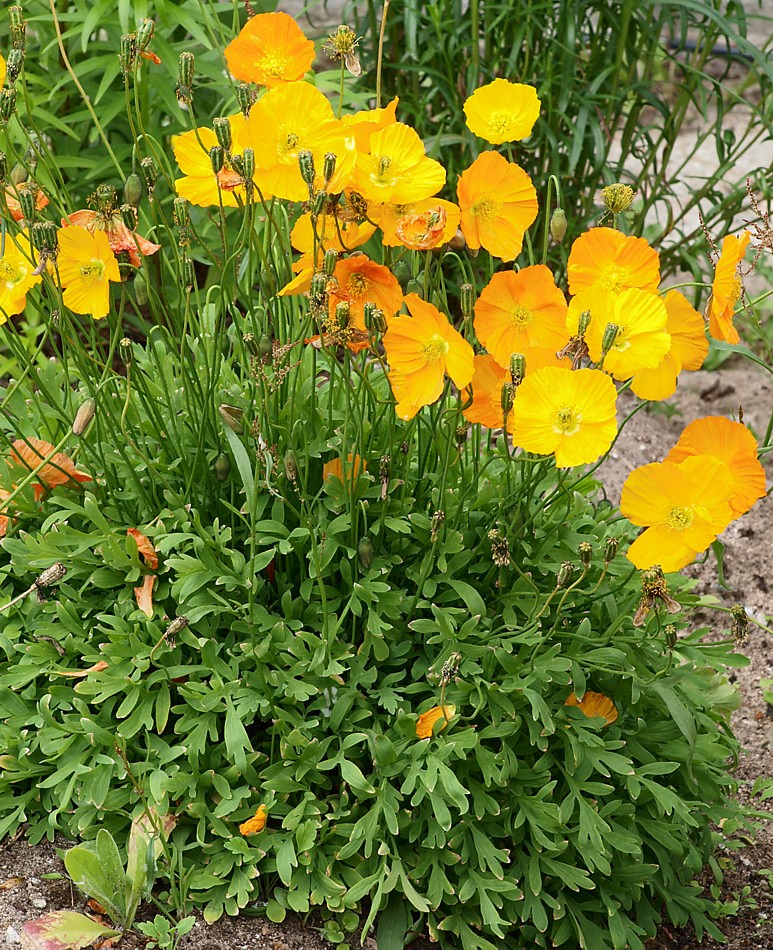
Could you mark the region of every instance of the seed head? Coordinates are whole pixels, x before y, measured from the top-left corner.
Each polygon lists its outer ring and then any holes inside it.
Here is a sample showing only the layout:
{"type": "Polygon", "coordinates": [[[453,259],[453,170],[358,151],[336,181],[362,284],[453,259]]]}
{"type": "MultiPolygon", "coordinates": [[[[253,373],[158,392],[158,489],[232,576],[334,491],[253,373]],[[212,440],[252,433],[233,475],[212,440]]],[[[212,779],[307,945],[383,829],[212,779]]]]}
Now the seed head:
{"type": "Polygon", "coordinates": [[[585,566],[590,565],[593,554],[593,545],[586,541],[580,543],[578,547],[581,563],[585,566]]]}
{"type": "Polygon", "coordinates": [[[432,543],[435,543],[438,537],[445,520],[445,511],[438,509],[432,514],[431,522],[430,539],[432,543]]]}
{"type": "Polygon", "coordinates": [[[635,192],[630,186],[620,183],[615,183],[603,188],[601,194],[602,200],[607,210],[613,214],[619,214],[629,209],[635,197],[635,192]]]}
{"type": "Polygon", "coordinates": [[[487,536],[491,544],[491,555],[493,563],[498,567],[505,567],[509,566],[511,558],[509,544],[507,540],[498,529],[491,529],[487,536]]]}
{"type": "Polygon", "coordinates": [[[42,572],[34,582],[34,586],[39,590],[45,588],[58,584],[66,574],[67,570],[62,562],[56,562],[42,572]]]}
{"type": "Polygon", "coordinates": [[[739,603],[732,606],[731,609],[732,623],[731,632],[737,646],[738,645],[744,645],[748,640],[748,632],[749,618],[744,605],[739,603]]]}

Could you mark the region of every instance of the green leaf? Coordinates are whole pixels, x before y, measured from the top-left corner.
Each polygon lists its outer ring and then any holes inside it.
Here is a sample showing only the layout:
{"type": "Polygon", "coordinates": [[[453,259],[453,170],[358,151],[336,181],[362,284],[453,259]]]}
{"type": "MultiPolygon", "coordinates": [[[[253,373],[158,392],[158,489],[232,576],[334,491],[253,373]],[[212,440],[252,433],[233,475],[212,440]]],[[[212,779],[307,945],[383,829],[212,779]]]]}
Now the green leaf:
{"type": "Polygon", "coordinates": [[[121,888],[120,895],[114,892],[114,881],[110,880],[104,872],[100,858],[95,852],[84,846],[77,846],[66,852],[64,861],[67,871],[77,888],[88,896],[97,900],[116,923],[123,922],[125,910],[125,888],[121,888]]]}
{"type": "Polygon", "coordinates": [[[80,950],[89,946],[97,939],[120,936],[120,931],[109,928],[81,914],[71,911],[61,910],[52,912],[25,923],[21,931],[24,946],[29,950],[80,950]]]}
{"type": "Polygon", "coordinates": [[[250,505],[254,496],[255,488],[253,468],[247,451],[242,441],[239,437],[229,426],[225,425],[224,430],[239,473],[246,496],[250,505]]]}
{"type": "Polygon", "coordinates": [[[344,781],[348,783],[355,791],[371,795],[375,794],[375,789],[367,780],[357,765],[347,759],[341,760],[341,775],[344,781]]]}
{"type": "Polygon", "coordinates": [[[387,906],[379,915],[376,934],[376,938],[378,950],[403,950],[409,923],[409,919],[403,895],[398,892],[393,892],[390,896],[387,906]]]}

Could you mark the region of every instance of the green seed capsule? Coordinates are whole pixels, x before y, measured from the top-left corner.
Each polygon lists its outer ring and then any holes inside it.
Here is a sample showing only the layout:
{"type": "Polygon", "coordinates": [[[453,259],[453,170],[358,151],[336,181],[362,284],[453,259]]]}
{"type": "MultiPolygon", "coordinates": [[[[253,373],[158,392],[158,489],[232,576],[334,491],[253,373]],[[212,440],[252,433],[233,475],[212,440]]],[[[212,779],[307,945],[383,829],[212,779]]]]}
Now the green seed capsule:
{"type": "Polygon", "coordinates": [[[358,557],[361,564],[364,569],[369,569],[372,563],[374,555],[374,546],[372,541],[369,537],[364,537],[359,541],[358,548],[358,557]]]}
{"type": "Polygon", "coordinates": [[[225,481],[230,473],[231,467],[231,462],[229,456],[222,452],[216,459],[214,465],[214,470],[216,477],[219,481],[225,481]]]}
{"type": "Polygon", "coordinates": [[[143,193],[143,182],[141,177],[135,172],[131,172],[127,177],[124,183],[123,194],[124,202],[129,205],[135,208],[139,207],[143,193]]]}

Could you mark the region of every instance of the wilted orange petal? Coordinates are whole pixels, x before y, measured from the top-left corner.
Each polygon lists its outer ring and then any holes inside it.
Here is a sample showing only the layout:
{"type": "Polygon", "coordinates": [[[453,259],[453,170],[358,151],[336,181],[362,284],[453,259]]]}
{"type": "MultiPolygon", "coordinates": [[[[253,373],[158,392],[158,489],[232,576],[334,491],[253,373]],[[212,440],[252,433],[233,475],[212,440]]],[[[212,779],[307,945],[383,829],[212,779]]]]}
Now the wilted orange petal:
{"type": "MultiPolygon", "coordinates": [[[[54,453],[54,445],[42,440],[32,438],[27,440],[15,440],[11,447],[11,457],[14,462],[27,468],[31,471],[38,467],[44,459],[50,457],[50,462],[42,467],[37,476],[40,484],[47,489],[66,484],[72,480],[79,482],[91,481],[92,477],[86,473],[77,470],[73,462],[64,453],[54,453]]],[[[36,485],[35,494],[37,500],[39,496],[39,486],[36,485]]]]}
{"type": "Polygon", "coordinates": [[[258,833],[262,831],[266,824],[268,810],[266,804],[261,804],[258,808],[253,818],[250,819],[240,825],[239,830],[242,835],[248,835],[258,833]]]}
{"type": "Polygon", "coordinates": [[[147,537],[136,528],[127,529],[127,534],[134,538],[138,551],[144,558],[148,566],[154,570],[158,569],[159,561],[154,546],[147,537]]]}
{"type": "Polygon", "coordinates": [[[85,670],[79,671],[54,671],[57,675],[74,678],[83,677],[93,672],[100,672],[108,668],[109,664],[105,661],[98,661],[97,663],[85,670]]]}
{"type": "Polygon", "coordinates": [[[454,717],[456,710],[455,706],[451,705],[446,705],[443,707],[437,706],[421,714],[418,719],[416,726],[416,734],[418,738],[423,739],[432,737],[435,724],[440,720],[444,720],[439,731],[445,730],[450,720],[454,717]]]}
{"type": "Polygon", "coordinates": [[[152,597],[155,580],[155,575],[151,575],[144,576],[144,581],[141,587],[134,588],[134,592],[138,607],[149,617],[153,617],[153,601],[152,597]]]}
{"type": "Polygon", "coordinates": [[[573,706],[579,709],[585,715],[590,718],[595,717],[605,718],[607,726],[613,723],[618,719],[618,711],[610,698],[601,693],[591,692],[586,692],[582,700],[578,700],[573,691],[566,700],[565,705],[573,706]]]}

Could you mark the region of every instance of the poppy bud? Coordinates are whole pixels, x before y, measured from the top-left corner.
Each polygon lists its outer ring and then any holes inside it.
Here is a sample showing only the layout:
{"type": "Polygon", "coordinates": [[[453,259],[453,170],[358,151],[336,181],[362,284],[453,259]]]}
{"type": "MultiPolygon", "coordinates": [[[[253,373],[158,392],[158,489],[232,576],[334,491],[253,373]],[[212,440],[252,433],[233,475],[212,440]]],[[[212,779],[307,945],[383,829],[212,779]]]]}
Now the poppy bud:
{"type": "Polygon", "coordinates": [[[448,248],[458,253],[464,250],[466,246],[466,240],[463,233],[459,227],[456,231],[448,243],[448,248]]]}
{"type": "Polygon", "coordinates": [[[132,171],[127,177],[124,183],[123,194],[124,202],[136,208],[139,207],[143,193],[143,181],[136,172],[132,171]]]}
{"type": "Polygon", "coordinates": [[[255,170],[255,159],[254,150],[251,148],[245,148],[242,155],[243,163],[243,176],[245,180],[250,181],[254,178],[255,170]]]}
{"type": "Polygon", "coordinates": [[[372,541],[369,537],[365,537],[360,540],[358,546],[358,556],[361,564],[364,569],[369,569],[372,563],[374,554],[374,546],[372,541]]]}
{"type": "Polygon", "coordinates": [[[526,367],[526,359],[523,353],[512,353],[510,359],[509,364],[509,368],[511,379],[513,386],[517,387],[525,377],[526,367]]]}
{"type": "Polygon", "coordinates": [[[223,169],[225,162],[225,154],[222,146],[217,145],[210,148],[209,153],[212,171],[216,174],[223,169]]]}
{"type": "Polygon", "coordinates": [[[311,213],[314,218],[320,215],[324,209],[325,203],[328,197],[327,193],[323,191],[320,191],[313,195],[311,206],[311,213]]]}
{"type": "Polygon", "coordinates": [[[301,150],[298,154],[298,161],[302,178],[309,187],[310,193],[315,179],[315,168],[313,156],[311,150],[301,150]]]}
{"type": "Polygon", "coordinates": [[[139,271],[135,274],[134,285],[135,299],[139,307],[143,307],[147,305],[149,301],[147,290],[147,283],[141,271],[139,271]]]}
{"type": "Polygon", "coordinates": [[[14,113],[16,102],[16,92],[14,87],[4,86],[0,91],[0,121],[3,125],[7,125],[14,113]]]}
{"type": "Polygon", "coordinates": [[[566,587],[571,579],[574,571],[573,563],[566,561],[562,563],[557,575],[556,588],[559,589],[566,587]]]}
{"type": "Polygon", "coordinates": [[[384,333],[387,327],[387,323],[384,313],[371,301],[365,303],[363,308],[366,327],[373,332],[384,333]]]}
{"type": "Polygon", "coordinates": [[[192,261],[187,255],[183,257],[183,275],[184,285],[188,290],[192,289],[195,283],[195,269],[192,261]]]}
{"type": "Polygon", "coordinates": [[[23,66],[24,60],[24,53],[21,49],[15,48],[9,51],[6,62],[7,80],[9,84],[15,82],[19,75],[23,66]]]}
{"type": "Polygon", "coordinates": [[[743,604],[734,604],[730,610],[731,615],[733,619],[731,630],[736,645],[744,645],[748,640],[748,631],[749,617],[743,604]]]}
{"type": "Polygon", "coordinates": [[[411,272],[410,265],[404,260],[400,260],[393,266],[393,274],[398,281],[404,294],[407,293],[408,284],[411,278],[411,272]]]}
{"type": "Polygon", "coordinates": [[[243,434],[243,409],[226,404],[222,404],[217,408],[222,419],[229,428],[238,435],[243,434]]]}
{"type": "Polygon", "coordinates": [[[666,624],[664,630],[666,641],[666,645],[669,650],[673,650],[677,642],[677,629],[675,624],[666,624]]]}
{"type": "Polygon", "coordinates": [[[584,541],[579,544],[578,549],[581,562],[584,566],[590,565],[593,554],[593,546],[588,542],[584,541]]]}
{"type": "Polygon", "coordinates": [[[5,184],[7,179],[8,170],[6,153],[0,151],[0,184],[5,184]]]}
{"type": "Polygon", "coordinates": [[[154,34],[155,24],[153,20],[148,18],[141,18],[137,26],[136,35],[137,48],[140,52],[146,50],[154,34]]]}
{"type": "Polygon", "coordinates": [[[184,227],[188,226],[190,222],[189,209],[189,204],[186,198],[180,197],[175,197],[173,204],[173,218],[174,224],[178,227],[184,227]]]}
{"type": "Polygon", "coordinates": [[[475,290],[473,285],[469,283],[463,283],[460,287],[460,299],[461,311],[464,318],[468,319],[472,317],[474,312],[475,294],[475,290]]]}
{"type": "Polygon", "coordinates": [[[47,252],[49,256],[55,255],[58,248],[57,228],[53,222],[47,221],[33,223],[31,230],[31,238],[33,246],[38,250],[47,252]]]}
{"type": "Polygon", "coordinates": [[[467,441],[468,437],[468,427],[465,425],[461,425],[456,428],[455,433],[455,439],[457,446],[461,449],[467,441]]]}
{"type": "Polygon", "coordinates": [[[137,53],[136,38],[134,34],[123,34],[120,39],[120,44],[118,57],[121,68],[124,74],[128,74],[135,68],[136,64],[137,53]]]}
{"type": "Polygon", "coordinates": [[[220,453],[217,457],[214,464],[214,470],[216,477],[219,481],[224,481],[229,475],[231,468],[231,462],[229,456],[224,453],[220,453]]]}
{"type": "Polygon", "coordinates": [[[236,95],[240,110],[246,119],[249,115],[251,108],[255,101],[255,95],[253,89],[248,83],[240,82],[237,86],[236,95]]]}
{"type": "Polygon", "coordinates": [[[158,176],[158,172],[154,160],[150,157],[146,157],[141,160],[140,165],[142,173],[143,174],[148,195],[148,198],[152,200],[156,183],[158,176]]]}
{"type": "Polygon", "coordinates": [[[351,314],[351,307],[349,302],[345,301],[340,301],[335,308],[335,321],[337,326],[341,328],[349,327],[351,314]]]}
{"type": "Polygon", "coordinates": [[[298,470],[295,455],[292,451],[288,451],[284,458],[284,468],[285,474],[290,481],[295,482],[298,477],[298,470]]]}
{"type": "Polygon", "coordinates": [[[610,323],[605,326],[602,338],[602,345],[601,347],[602,357],[607,355],[616,342],[621,328],[617,325],[610,323]]]}
{"type": "Polygon", "coordinates": [[[79,438],[85,431],[95,414],[96,408],[96,401],[92,398],[87,398],[80,406],[76,414],[72,427],[72,433],[79,438]]]}
{"type": "Polygon", "coordinates": [[[232,167],[243,180],[244,178],[244,168],[242,156],[239,154],[234,154],[229,157],[232,167]]]}
{"type": "Polygon", "coordinates": [[[380,457],[379,464],[379,477],[381,484],[381,491],[380,495],[382,502],[387,498],[390,475],[390,464],[391,460],[390,456],[385,454],[380,457]]]}
{"type": "Polygon", "coordinates": [[[130,204],[122,204],[120,210],[123,223],[130,231],[135,231],[138,223],[138,215],[136,207],[130,204]]]}
{"type": "Polygon", "coordinates": [[[567,220],[565,212],[562,208],[556,208],[553,213],[550,220],[549,228],[551,236],[554,242],[560,244],[563,240],[567,231],[567,220]]]}
{"type": "Polygon", "coordinates": [[[124,338],[120,341],[119,348],[119,352],[124,365],[130,366],[133,360],[132,341],[128,338],[124,338]]]}
{"type": "Polygon", "coordinates": [[[188,98],[190,102],[191,90],[194,79],[194,54],[190,52],[185,51],[180,54],[178,62],[178,98],[181,98],[179,94],[179,90],[183,89],[187,92],[188,98]]]}
{"type": "Polygon", "coordinates": [[[408,281],[407,288],[407,294],[415,293],[423,299],[424,289],[424,283],[422,278],[423,272],[416,278],[412,278],[408,281]]]}
{"type": "Polygon", "coordinates": [[[326,153],[324,157],[323,172],[323,176],[326,184],[331,180],[335,172],[337,157],[335,153],[326,153]]]}
{"type": "Polygon", "coordinates": [[[67,570],[61,562],[56,562],[42,572],[34,582],[34,586],[39,589],[55,585],[66,575],[67,570]]]}
{"type": "Polygon", "coordinates": [[[213,121],[214,132],[218,143],[225,152],[230,152],[232,145],[232,134],[229,120],[225,117],[216,117],[213,121]]]}
{"type": "Polygon", "coordinates": [[[273,357],[273,341],[269,334],[263,333],[258,342],[258,347],[260,356],[263,362],[270,363],[273,357]]]}
{"type": "Polygon", "coordinates": [[[612,537],[606,539],[604,551],[604,561],[606,565],[616,558],[619,546],[619,539],[612,537]]]}

